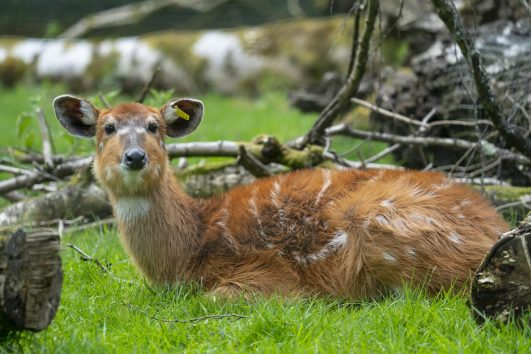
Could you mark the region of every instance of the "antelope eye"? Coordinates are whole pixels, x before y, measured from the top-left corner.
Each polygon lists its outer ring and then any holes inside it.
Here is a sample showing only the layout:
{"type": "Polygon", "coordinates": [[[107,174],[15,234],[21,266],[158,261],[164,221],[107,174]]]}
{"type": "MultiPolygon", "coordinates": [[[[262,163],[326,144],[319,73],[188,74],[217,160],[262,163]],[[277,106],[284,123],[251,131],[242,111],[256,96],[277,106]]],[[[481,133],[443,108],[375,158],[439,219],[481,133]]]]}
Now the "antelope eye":
{"type": "Polygon", "coordinates": [[[158,129],[158,127],[156,123],[149,123],[147,129],[150,133],[156,133],[158,129]]]}
{"type": "Polygon", "coordinates": [[[112,134],[116,131],[116,127],[112,124],[108,124],[104,126],[104,130],[106,135],[110,135],[112,134]]]}

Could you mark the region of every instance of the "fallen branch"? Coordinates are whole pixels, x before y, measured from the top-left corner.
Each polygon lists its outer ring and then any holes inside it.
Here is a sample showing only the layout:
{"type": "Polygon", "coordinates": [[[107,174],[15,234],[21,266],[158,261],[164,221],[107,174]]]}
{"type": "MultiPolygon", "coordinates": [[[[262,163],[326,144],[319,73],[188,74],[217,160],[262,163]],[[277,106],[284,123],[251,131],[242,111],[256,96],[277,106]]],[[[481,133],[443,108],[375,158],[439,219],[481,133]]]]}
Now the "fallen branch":
{"type": "Polygon", "coordinates": [[[61,38],[68,39],[78,38],[95,29],[107,28],[120,26],[137,23],[144,18],[155,12],[170,6],[179,6],[185,8],[189,8],[201,12],[206,12],[218,6],[228,0],[213,0],[209,1],[193,0],[146,0],[141,2],[124,5],[100,12],[92,14],[80,20],[60,35],[61,38]]]}
{"type": "Polygon", "coordinates": [[[443,125],[446,126],[450,125],[465,126],[474,127],[478,125],[488,125],[492,126],[494,124],[488,120],[464,121],[458,120],[443,120],[437,121],[430,123],[425,123],[421,121],[413,119],[403,115],[393,112],[387,110],[372,104],[364,100],[357,98],[352,98],[351,101],[355,103],[363,106],[383,116],[389,117],[396,120],[412,125],[419,126],[425,130],[428,130],[435,126],[439,126],[443,125]]]}
{"type": "Polygon", "coordinates": [[[91,165],[93,158],[94,157],[90,156],[89,157],[81,158],[77,160],[69,161],[56,166],[54,169],[46,173],[42,171],[36,171],[9,179],[0,182],[0,194],[4,194],[16,189],[30,187],[35,184],[43,181],[52,180],[55,178],[62,178],[73,174],[80,169],[87,168],[91,165]]]}
{"type": "Polygon", "coordinates": [[[170,323],[184,323],[182,324],[191,323],[195,323],[211,319],[217,319],[215,320],[221,319],[230,318],[238,320],[246,318],[248,317],[243,315],[237,314],[230,314],[232,313],[227,314],[209,315],[203,316],[187,319],[165,319],[150,315],[150,314],[145,311],[126,302],[121,303],[134,311],[144,314],[148,318],[161,322],[170,323]]]}
{"type": "Polygon", "coordinates": [[[524,136],[519,127],[512,124],[505,119],[502,108],[490,86],[489,82],[489,78],[483,66],[481,55],[474,47],[471,39],[463,25],[459,13],[452,0],[432,0],[437,13],[446,26],[458,45],[468,65],[469,69],[472,73],[479,100],[481,103],[486,114],[507,143],[526,156],[531,156],[531,139],[524,136]]]}
{"type": "Polygon", "coordinates": [[[240,145],[239,150],[239,156],[237,161],[248,171],[256,177],[264,177],[271,176],[272,172],[268,170],[264,164],[251,154],[248,153],[243,145],[240,145]]]}
{"type": "Polygon", "coordinates": [[[96,264],[103,272],[108,273],[111,266],[111,264],[107,262],[106,261],[106,265],[103,265],[99,260],[95,258],[90,256],[78,247],[76,245],[68,243],[66,246],[71,248],[80,255],[80,259],[84,261],[96,264]]]}
{"type": "MultiPolygon", "coordinates": [[[[358,130],[353,128],[346,124],[339,124],[326,129],[326,136],[342,135],[357,138],[361,138],[392,143],[396,143],[408,145],[427,146],[435,146],[450,147],[462,149],[467,149],[478,146],[478,144],[467,140],[448,138],[426,137],[407,136],[358,130]]],[[[502,159],[514,160],[519,163],[528,165],[531,164],[530,159],[523,155],[504,149],[499,148],[489,143],[489,147],[492,151],[492,154],[502,159]]]]}

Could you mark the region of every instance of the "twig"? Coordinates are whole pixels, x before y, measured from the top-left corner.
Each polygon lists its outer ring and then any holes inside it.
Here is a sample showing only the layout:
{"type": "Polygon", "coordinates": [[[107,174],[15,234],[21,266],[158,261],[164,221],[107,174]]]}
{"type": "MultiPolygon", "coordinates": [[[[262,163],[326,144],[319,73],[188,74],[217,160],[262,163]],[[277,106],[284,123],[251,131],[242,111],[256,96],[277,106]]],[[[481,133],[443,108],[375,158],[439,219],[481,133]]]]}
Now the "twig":
{"type": "Polygon", "coordinates": [[[527,2],[527,0],[520,0],[520,2],[524,8],[525,8],[528,13],[528,14],[531,18],[531,4],[530,6],[527,2]]]}
{"type": "Polygon", "coordinates": [[[398,149],[401,145],[402,144],[396,143],[390,146],[378,153],[366,159],[365,162],[368,163],[374,162],[384,157],[398,149]]]}
{"type": "Polygon", "coordinates": [[[153,72],[151,77],[149,81],[146,83],[139,95],[136,101],[136,102],[141,103],[143,103],[147,96],[150,90],[157,79],[161,69],[160,70],[160,65],[157,65],[153,72]]]}
{"type": "Polygon", "coordinates": [[[80,225],[73,226],[67,227],[63,230],[63,234],[73,233],[76,232],[88,229],[102,226],[107,225],[111,225],[115,222],[113,218],[108,218],[104,219],[88,223],[80,225]]]}
{"type": "Polygon", "coordinates": [[[191,0],[146,0],[144,1],[120,6],[96,13],[83,18],[73,25],[60,35],[61,38],[68,39],[74,39],[82,36],[93,29],[114,27],[137,23],[142,19],[147,16],[166,7],[174,5],[195,10],[201,12],[206,12],[218,6],[228,0],[205,1],[191,0]]]}
{"type": "Polygon", "coordinates": [[[98,92],[98,97],[101,102],[105,108],[109,109],[111,106],[110,104],[101,92],[98,92]]]}
{"type": "Polygon", "coordinates": [[[370,103],[364,100],[359,99],[354,97],[355,98],[351,98],[351,102],[361,105],[372,110],[377,113],[394,119],[400,121],[413,125],[422,126],[427,126],[419,121],[402,115],[397,113],[391,112],[370,103]]]}
{"type": "Polygon", "coordinates": [[[432,0],[435,8],[439,16],[446,26],[458,45],[468,65],[469,69],[472,73],[479,100],[481,103],[486,114],[500,133],[504,140],[510,145],[526,156],[531,156],[531,140],[521,134],[518,127],[510,123],[505,119],[502,108],[492,90],[489,83],[489,78],[483,66],[481,55],[474,47],[469,35],[462,24],[459,13],[452,0],[432,0]]]}
{"type": "Polygon", "coordinates": [[[325,131],[333,122],[337,117],[350,103],[349,99],[357,93],[361,80],[365,72],[365,67],[369,54],[370,40],[374,29],[379,7],[379,0],[368,0],[367,18],[359,47],[356,53],[354,68],[343,86],[325,109],[321,113],[319,117],[305,137],[300,142],[302,147],[309,143],[312,144],[321,144],[325,131]]]}
{"type": "Polygon", "coordinates": [[[267,168],[264,164],[251,154],[248,153],[244,146],[245,145],[240,145],[239,150],[239,156],[237,161],[247,170],[256,177],[260,178],[261,177],[265,177],[273,175],[267,168]]]}
{"type": "Polygon", "coordinates": [[[92,257],[85,253],[85,252],[75,245],[68,243],[67,242],[67,247],[71,248],[75,251],[81,256],[81,260],[93,263],[97,265],[102,271],[106,273],[109,272],[109,267],[110,269],[111,264],[107,263],[107,266],[105,266],[97,259],[92,257]]]}
{"type": "Polygon", "coordinates": [[[54,168],[53,153],[52,138],[48,127],[44,113],[41,107],[36,107],[36,114],[41,134],[42,146],[42,152],[45,166],[47,170],[54,168]]]}
{"type": "Polygon", "coordinates": [[[26,188],[46,180],[50,180],[56,178],[62,178],[73,174],[80,169],[89,167],[94,157],[90,156],[76,160],[63,163],[57,166],[49,173],[43,173],[43,171],[32,171],[31,174],[27,174],[2,181],[0,181],[0,194],[4,194],[13,190],[20,188],[26,188]]]}
{"type": "Polygon", "coordinates": [[[0,172],[4,172],[13,174],[18,175],[31,175],[35,172],[30,170],[14,167],[0,164],[0,172]]]}
{"type": "Polygon", "coordinates": [[[13,191],[0,195],[3,198],[13,203],[21,201],[27,198],[26,195],[17,191],[13,191]]]}
{"type": "Polygon", "coordinates": [[[366,170],[367,168],[367,166],[365,160],[362,155],[360,151],[361,150],[356,150],[358,157],[359,160],[361,164],[363,170],[366,170]]]}
{"type": "MultiPolygon", "coordinates": [[[[326,135],[330,136],[337,135],[343,135],[358,138],[366,138],[379,141],[384,141],[390,143],[396,143],[421,146],[433,146],[452,147],[462,149],[467,149],[478,145],[467,140],[448,138],[425,137],[405,136],[383,133],[371,132],[354,129],[345,124],[340,124],[326,129],[326,135]]],[[[493,146],[494,154],[499,157],[505,159],[513,160],[523,164],[529,165],[531,162],[526,156],[493,146]]]]}
{"type": "Polygon", "coordinates": [[[247,316],[236,314],[229,313],[229,314],[208,315],[187,319],[167,319],[161,318],[151,315],[145,311],[131,304],[126,302],[122,302],[123,305],[128,307],[134,311],[144,314],[148,318],[161,322],[170,323],[195,323],[211,319],[221,319],[230,318],[238,320],[247,318],[247,316]]]}

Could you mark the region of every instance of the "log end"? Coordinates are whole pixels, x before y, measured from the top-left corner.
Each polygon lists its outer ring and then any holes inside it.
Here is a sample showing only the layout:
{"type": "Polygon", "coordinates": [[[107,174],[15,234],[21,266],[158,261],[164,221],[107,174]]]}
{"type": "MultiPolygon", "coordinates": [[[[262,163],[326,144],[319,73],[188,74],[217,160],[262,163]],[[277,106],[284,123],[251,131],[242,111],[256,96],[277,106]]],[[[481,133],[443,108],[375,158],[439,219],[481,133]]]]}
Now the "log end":
{"type": "Polygon", "coordinates": [[[513,319],[518,320],[523,316],[531,311],[531,224],[522,223],[520,227],[505,235],[494,245],[478,270],[472,282],[471,302],[476,320],[481,323],[487,318],[503,322],[507,322],[513,319]]]}
{"type": "Polygon", "coordinates": [[[63,277],[59,253],[60,249],[60,242],[59,237],[56,233],[45,230],[37,230],[30,232],[19,230],[9,237],[2,237],[0,245],[0,326],[4,329],[24,329],[38,331],[47,327],[53,319],[59,305],[63,277]]]}

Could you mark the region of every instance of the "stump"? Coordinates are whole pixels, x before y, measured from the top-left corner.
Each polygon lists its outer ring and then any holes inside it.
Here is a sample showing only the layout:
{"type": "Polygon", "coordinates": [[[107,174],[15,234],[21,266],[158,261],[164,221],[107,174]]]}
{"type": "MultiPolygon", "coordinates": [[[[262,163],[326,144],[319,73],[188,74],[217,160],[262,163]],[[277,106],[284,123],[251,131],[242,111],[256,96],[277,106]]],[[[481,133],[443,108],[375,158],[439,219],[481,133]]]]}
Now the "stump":
{"type": "Polygon", "coordinates": [[[38,331],[47,327],[54,317],[59,304],[62,284],[62,275],[61,260],[59,255],[60,243],[58,234],[48,230],[36,230],[29,232],[19,230],[11,235],[0,235],[0,330],[4,331],[24,329],[38,331]]]}
{"type": "MultiPolygon", "coordinates": [[[[471,301],[475,317],[480,323],[489,318],[505,322],[513,318],[518,319],[531,310],[531,219],[530,222],[524,222],[517,228],[505,235],[495,244],[482,263],[475,276],[472,284],[471,301]]],[[[531,325],[531,318],[528,325],[531,325]]]]}

